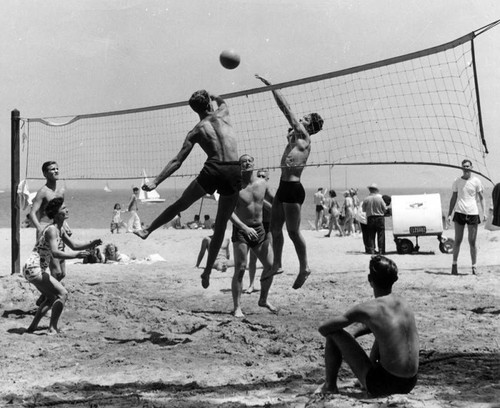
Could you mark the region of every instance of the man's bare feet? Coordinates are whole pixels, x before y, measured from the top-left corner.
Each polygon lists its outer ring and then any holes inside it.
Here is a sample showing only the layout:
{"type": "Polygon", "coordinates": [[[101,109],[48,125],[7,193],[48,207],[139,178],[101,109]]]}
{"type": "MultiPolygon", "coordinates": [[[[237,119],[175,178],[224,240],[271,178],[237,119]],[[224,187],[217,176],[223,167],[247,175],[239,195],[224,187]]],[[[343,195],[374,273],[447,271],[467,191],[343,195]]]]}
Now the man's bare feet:
{"type": "Polygon", "coordinates": [[[264,300],[260,300],[259,299],[258,306],[266,308],[272,312],[273,313],[277,314],[278,312],[278,308],[274,307],[273,305],[268,302],[264,300]]]}
{"type": "Polygon", "coordinates": [[[210,271],[204,271],[202,275],[201,276],[202,286],[205,290],[206,289],[209,287],[210,281],[210,271]]]}
{"type": "Polygon", "coordinates": [[[60,329],[56,328],[50,328],[47,330],[47,334],[52,336],[54,335],[58,335],[63,333],[64,332],[60,329]]]}
{"type": "Polygon", "coordinates": [[[297,289],[301,288],[311,273],[312,272],[308,269],[300,272],[299,273],[292,287],[293,289],[297,289]]]}
{"type": "Polygon", "coordinates": [[[232,314],[233,314],[234,317],[239,318],[243,318],[245,317],[241,309],[242,308],[238,308],[234,310],[232,314]]]}
{"type": "Polygon", "coordinates": [[[324,395],[331,394],[338,394],[339,392],[337,387],[336,386],[334,387],[327,386],[327,385],[328,384],[324,383],[318,387],[314,392],[314,394],[324,395]]]}
{"type": "Polygon", "coordinates": [[[251,286],[249,287],[245,290],[246,295],[247,294],[250,294],[254,292],[255,290],[256,289],[252,286],[251,286]]]}
{"type": "Polygon", "coordinates": [[[146,230],[142,229],[144,230],[139,230],[132,232],[139,237],[144,240],[147,239],[150,233],[146,230]]]}

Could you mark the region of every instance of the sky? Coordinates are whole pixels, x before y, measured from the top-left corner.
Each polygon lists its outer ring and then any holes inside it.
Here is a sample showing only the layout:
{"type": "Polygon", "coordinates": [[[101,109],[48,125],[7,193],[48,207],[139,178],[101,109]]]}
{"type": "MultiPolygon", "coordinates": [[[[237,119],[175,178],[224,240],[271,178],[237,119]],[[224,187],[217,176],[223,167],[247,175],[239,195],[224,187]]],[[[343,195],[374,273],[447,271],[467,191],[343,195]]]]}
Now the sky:
{"type": "MultiPolygon", "coordinates": [[[[59,116],[111,111],[185,101],[194,90],[203,88],[223,94],[257,87],[254,74],[259,73],[277,83],[334,71],[405,54],[445,43],[500,19],[500,2],[496,0],[255,0],[43,0],[3,0],[0,16],[0,76],[2,95],[0,99],[0,136],[4,146],[0,151],[0,189],[10,189],[10,118],[12,109],[18,109],[23,117],[59,116]],[[241,55],[241,65],[230,72],[219,65],[218,56],[223,49],[234,49],[241,55]]],[[[497,135],[500,128],[500,68],[500,25],[477,37],[475,44],[484,129],[490,153],[487,160],[491,178],[498,183],[500,172],[500,139],[497,135]]],[[[426,185],[449,186],[458,170],[418,166],[394,169],[384,166],[339,168],[305,171],[305,182],[318,183],[318,174],[327,183],[333,172],[334,184],[364,186],[377,181],[379,185],[407,187],[409,181],[419,186],[426,185]]]]}

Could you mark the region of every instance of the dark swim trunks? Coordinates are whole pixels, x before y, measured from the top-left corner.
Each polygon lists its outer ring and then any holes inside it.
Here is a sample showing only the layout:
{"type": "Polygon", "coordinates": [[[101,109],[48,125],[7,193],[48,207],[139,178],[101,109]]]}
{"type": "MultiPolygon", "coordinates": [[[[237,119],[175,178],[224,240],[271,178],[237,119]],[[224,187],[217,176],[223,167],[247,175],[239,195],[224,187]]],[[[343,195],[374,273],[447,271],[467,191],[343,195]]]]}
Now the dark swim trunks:
{"type": "Polygon", "coordinates": [[[239,161],[224,162],[213,159],[210,159],[205,162],[204,166],[196,180],[201,187],[209,194],[213,194],[217,190],[220,195],[227,196],[232,195],[241,190],[241,167],[239,161]]]}
{"type": "Polygon", "coordinates": [[[255,247],[261,244],[265,241],[266,237],[266,233],[264,228],[262,224],[254,225],[250,227],[257,231],[258,237],[256,240],[250,240],[243,230],[240,229],[233,225],[232,241],[233,243],[237,242],[241,242],[247,244],[251,248],[255,247]]]}
{"type": "Polygon", "coordinates": [[[396,376],[390,373],[383,368],[380,363],[376,363],[368,372],[366,376],[366,382],[367,390],[373,397],[395,394],[407,394],[413,389],[417,381],[417,375],[410,378],[404,378],[396,376]]]}
{"type": "Polygon", "coordinates": [[[479,215],[469,215],[457,212],[456,212],[453,217],[453,221],[456,222],[461,225],[477,225],[481,223],[479,215]]]}
{"type": "Polygon", "coordinates": [[[294,203],[303,204],[305,197],[305,191],[300,181],[291,182],[280,180],[280,182],[276,195],[280,202],[285,203],[294,203]]]}

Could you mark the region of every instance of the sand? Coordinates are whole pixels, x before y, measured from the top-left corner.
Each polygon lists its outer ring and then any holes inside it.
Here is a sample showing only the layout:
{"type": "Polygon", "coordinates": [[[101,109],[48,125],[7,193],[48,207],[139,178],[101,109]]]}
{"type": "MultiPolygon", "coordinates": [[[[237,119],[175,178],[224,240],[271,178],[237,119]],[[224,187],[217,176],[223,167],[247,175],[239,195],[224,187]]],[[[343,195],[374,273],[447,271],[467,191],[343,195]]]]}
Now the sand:
{"type": "MultiPolygon", "coordinates": [[[[344,365],[340,374],[340,395],[326,398],[312,395],[324,376],[324,341],[316,330],[322,321],[373,295],[366,280],[369,256],[362,253],[362,242],[360,236],[324,238],[325,231],[304,231],[313,273],[301,290],[291,289],[299,265],[291,243],[287,237],[284,252],[285,273],[275,279],[269,300],[280,309],[277,315],[257,306],[258,292],[243,296],[244,319],[233,318],[230,286],[232,269],[225,273],[213,271],[210,288],[203,290],[200,284],[201,270],[194,267],[201,240],[208,231],[159,229],[144,242],[131,234],[112,235],[106,230],[74,230],[75,241],[101,237],[105,243],[114,242],[122,252],[141,260],[127,265],[86,265],[71,262],[64,283],[69,291],[69,299],[60,321],[64,333],[58,336],[46,336],[48,318],[42,320],[40,330],[31,335],[24,332],[33,317],[38,292],[20,276],[10,276],[10,229],[1,229],[0,234],[2,260],[6,260],[0,270],[0,406],[19,407],[207,407],[211,406],[322,407],[499,407],[500,232],[480,229],[478,275],[471,275],[468,243],[464,242],[459,260],[459,276],[450,276],[451,255],[439,252],[437,237],[420,237],[420,254],[397,255],[391,233],[387,230],[388,254],[397,264],[401,274],[393,290],[405,296],[413,306],[420,335],[420,378],[412,394],[372,399],[356,386],[352,372],[344,365]],[[144,259],[158,253],[166,262],[149,262],[144,259]]],[[[22,260],[26,257],[33,243],[34,230],[22,230],[22,260]]],[[[374,338],[365,335],[361,342],[367,350],[374,338]]],[[[454,231],[446,231],[445,235],[452,237],[454,231]]]]}

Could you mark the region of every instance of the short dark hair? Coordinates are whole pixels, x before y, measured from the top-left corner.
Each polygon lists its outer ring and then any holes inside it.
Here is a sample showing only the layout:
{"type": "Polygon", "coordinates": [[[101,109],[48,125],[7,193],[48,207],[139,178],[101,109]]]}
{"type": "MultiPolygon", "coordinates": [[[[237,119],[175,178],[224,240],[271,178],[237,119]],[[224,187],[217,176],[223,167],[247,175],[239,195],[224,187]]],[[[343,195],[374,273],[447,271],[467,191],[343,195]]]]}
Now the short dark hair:
{"type": "Polygon", "coordinates": [[[42,173],[45,174],[45,172],[49,169],[47,168],[53,164],[57,164],[57,162],[55,161],[47,161],[43,163],[42,168],[42,173]]]}
{"type": "Polygon", "coordinates": [[[133,187],[133,192],[139,191],[139,188],[137,187],[133,187]]]}
{"type": "Polygon", "coordinates": [[[241,160],[242,161],[244,157],[246,157],[250,158],[253,163],[255,161],[254,157],[248,154],[244,154],[240,156],[239,161],[241,164],[241,160]]]}
{"type": "Polygon", "coordinates": [[[310,127],[312,131],[311,134],[314,134],[322,130],[323,125],[324,121],[321,116],[317,113],[311,113],[310,116],[311,118],[310,127]]]}
{"type": "Polygon", "coordinates": [[[198,90],[192,94],[189,100],[189,104],[192,109],[197,113],[202,113],[210,110],[210,96],[206,90],[198,90]]]}
{"type": "Polygon", "coordinates": [[[204,218],[205,220],[209,220],[210,219],[210,215],[206,214],[205,213],[204,218]]]}
{"type": "Polygon", "coordinates": [[[385,289],[391,289],[393,284],[398,280],[398,269],[394,261],[384,256],[380,255],[376,255],[371,258],[369,266],[370,273],[369,276],[369,280],[379,287],[385,289]]]}
{"type": "Polygon", "coordinates": [[[54,219],[55,216],[58,212],[62,206],[64,202],[64,198],[62,197],[57,197],[49,201],[45,210],[46,216],[50,219],[54,219]]]}
{"type": "Polygon", "coordinates": [[[335,191],[336,190],[331,189],[330,191],[329,189],[329,194],[331,198],[335,198],[337,195],[335,191]]]}
{"type": "Polygon", "coordinates": [[[461,164],[462,166],[466,164],[466,163],[470,163],[469,164],[472,168],[472,163],[470,159],[464,159],[461,164]]]}

